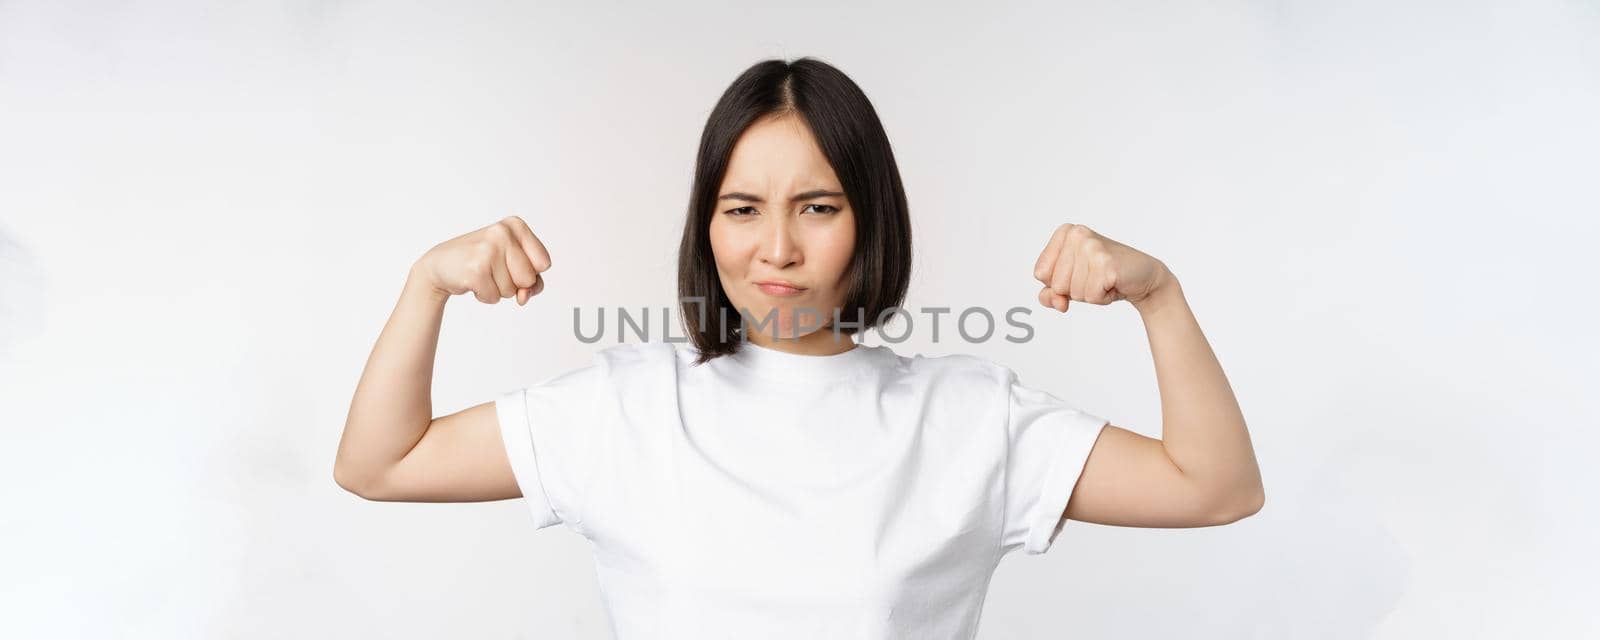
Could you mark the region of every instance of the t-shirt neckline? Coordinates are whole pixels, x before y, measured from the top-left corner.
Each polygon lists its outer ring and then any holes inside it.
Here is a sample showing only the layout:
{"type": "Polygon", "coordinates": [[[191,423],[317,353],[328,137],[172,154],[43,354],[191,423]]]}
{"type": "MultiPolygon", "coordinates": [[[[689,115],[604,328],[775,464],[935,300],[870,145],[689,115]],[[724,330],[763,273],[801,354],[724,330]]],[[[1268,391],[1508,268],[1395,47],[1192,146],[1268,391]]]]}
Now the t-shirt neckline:
{"type": "Polygon", "coordinates": [[[869,368],[877,348],[858,343],[850,349],[837,354],[825,355],[812,355],[792,353],[746,341],[740,344],[736,352],[725,357],[743,374],[772,379],[808,382],[816,382],[847,379],[869,368]]]}

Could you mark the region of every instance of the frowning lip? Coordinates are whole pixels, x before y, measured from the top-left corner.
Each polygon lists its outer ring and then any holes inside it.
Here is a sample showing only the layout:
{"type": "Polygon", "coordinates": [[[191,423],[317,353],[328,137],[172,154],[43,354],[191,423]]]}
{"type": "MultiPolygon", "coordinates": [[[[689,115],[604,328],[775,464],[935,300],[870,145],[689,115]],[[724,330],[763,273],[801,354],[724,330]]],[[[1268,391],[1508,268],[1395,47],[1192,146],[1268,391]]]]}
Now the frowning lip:
{"type": "Polygon", "coordinates": [[[780,296],[785,296],[796,295],[804,291],[807,288],[782,280],[765,280],[754,283],[763,291],[771,295],[780,296]]]}

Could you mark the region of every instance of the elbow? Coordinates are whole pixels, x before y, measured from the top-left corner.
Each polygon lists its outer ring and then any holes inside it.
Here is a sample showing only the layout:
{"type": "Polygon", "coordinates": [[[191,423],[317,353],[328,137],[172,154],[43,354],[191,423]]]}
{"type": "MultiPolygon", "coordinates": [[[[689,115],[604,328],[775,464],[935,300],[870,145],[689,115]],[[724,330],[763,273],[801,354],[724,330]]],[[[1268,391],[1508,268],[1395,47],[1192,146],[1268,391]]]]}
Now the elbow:
{"type": "Polygon", "coordinates": [[[360,484],[354,479],[346,468],[336,463],[333,468],[333,478],[336,485],[350,493],[360,496],[361,492],[360,484]]]}
{"type": "Polygon", "coordinates": [[[350,493],[367,500],[375,500],[374,495],[370,488],[370,484],[365,477],[355,473],[346,465],[335,463],[333,471],[334,481],[339,487],[350,493]]]}
{"type": "Polygon", "coordinates": [[[1222,507],[1213,510],[1213,525],[1221,525],[1230,524],[1254,515],[1263,508],[1265,499],[1264,488],[1259,484],[1250,489],[1231,494],[1228,500],[1222,501],[1222,507]]]}
{"type": "Polygon", "coordinates": [[[1240,512],[1238,519],[1242,519],[1257,514],[1264,506],[1265,496],[1264,491],[1264,487],[1258,485],[1249,493],[1243,509],[1240,512]]]}

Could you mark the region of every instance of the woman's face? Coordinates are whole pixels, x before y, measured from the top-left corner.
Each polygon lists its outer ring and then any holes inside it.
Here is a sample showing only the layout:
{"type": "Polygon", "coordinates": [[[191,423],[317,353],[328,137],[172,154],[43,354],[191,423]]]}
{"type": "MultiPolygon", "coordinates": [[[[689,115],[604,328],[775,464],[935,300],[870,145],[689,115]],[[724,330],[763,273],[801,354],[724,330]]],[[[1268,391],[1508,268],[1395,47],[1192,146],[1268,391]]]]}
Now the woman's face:
{"type": "Polygon", "coordinates": [[[795,114],[762,118],[745,130],[734,146],[710,224],[709,235],[721,284],[736,311],[743,309],[749,317],[743,322],[751,342],[770,344],[773,337],[794,338],[811,335],[832,322],[834,310],[844,304],[849,266],[855,245],[855,216],[836,176],[807,125],[795,114]],[[766,283],[785,282],[799,289],[761,285],[766,283]]]}

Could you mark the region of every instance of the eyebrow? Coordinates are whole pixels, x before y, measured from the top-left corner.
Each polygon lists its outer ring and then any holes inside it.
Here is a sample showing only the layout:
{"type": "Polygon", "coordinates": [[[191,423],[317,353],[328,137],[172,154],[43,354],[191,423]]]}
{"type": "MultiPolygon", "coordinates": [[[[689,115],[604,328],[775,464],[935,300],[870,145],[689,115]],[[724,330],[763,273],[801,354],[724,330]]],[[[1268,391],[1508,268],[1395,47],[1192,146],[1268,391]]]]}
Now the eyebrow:
{"type": "MultiPolygon", "coordinates": [[[[828,197],[842,197],[846,195],[842,192],[820,189],[816,189],[797,194],[792,197],[790,201],[796,201],[828,197]]],[[[761,197],[742,192],[730,192],[719,196],[718,200],[733,200],[758,203],[765,202],[761,197]]]]}

